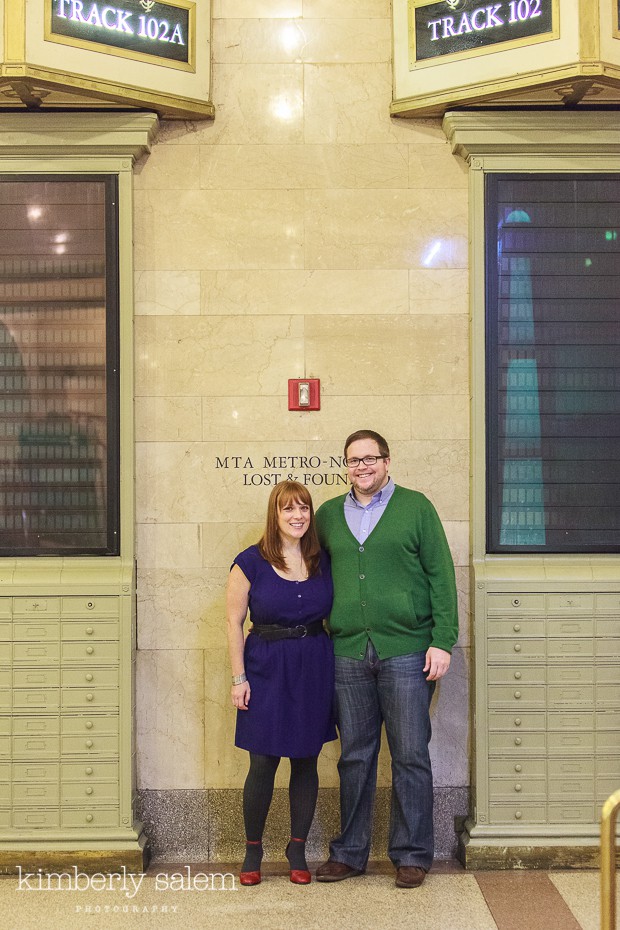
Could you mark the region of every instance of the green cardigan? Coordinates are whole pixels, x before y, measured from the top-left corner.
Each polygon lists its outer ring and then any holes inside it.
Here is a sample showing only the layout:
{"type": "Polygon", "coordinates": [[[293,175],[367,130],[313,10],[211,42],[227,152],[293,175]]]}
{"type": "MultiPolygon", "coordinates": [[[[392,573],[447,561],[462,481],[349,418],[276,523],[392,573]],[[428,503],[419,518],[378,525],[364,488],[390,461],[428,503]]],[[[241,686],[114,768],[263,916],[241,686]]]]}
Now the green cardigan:
{"type": "Polygon", "coordinates": [[[327,501],[317,510],[316,518],[320,542],[330,555],[335,595],[329,623],[336,655],[363,659],[369,637],[381,659],[427,650],[431,645],[450,652],[458,637],[457,597],[453,562],[442,525],[434,506],[422,493],[397,486],[376,526],[363,544],[358,543],[348,527],[344,513],[345,495],[327,501]]]}

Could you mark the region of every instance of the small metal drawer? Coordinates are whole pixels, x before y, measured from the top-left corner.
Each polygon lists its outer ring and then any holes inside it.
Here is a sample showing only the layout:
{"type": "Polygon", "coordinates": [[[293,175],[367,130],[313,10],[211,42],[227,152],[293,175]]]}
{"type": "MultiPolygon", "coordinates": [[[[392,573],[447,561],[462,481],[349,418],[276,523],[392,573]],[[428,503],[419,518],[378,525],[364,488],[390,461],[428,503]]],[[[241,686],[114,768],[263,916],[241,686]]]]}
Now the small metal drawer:
{"type": "Polygon", "coordinates": [[[550,777],[567,777],[593,776],[594,772],[594,762],[590,759],[574,759],[550,759],[548,763],[548,771],[550,777]]]}
{"type": "Polygon", "coordinates": [[[581,801],[594,800],[594,776],[572,777],[553,776],[549,778],[549,800],[577,800],[581,801]]]}
{"type": "Polygon", "coordinates": [[[59,788],[58,783],[34,782],[27,783],[13,782],[13,803],[17,806],[27,806],[33,808],[44,806],[50,806],[59,804],[59,788]]]}
{"type": "Polygon", "coordinates": [[[596,639],[595,644],[595,654],[597,658],[607,658],[615,660],[620,659],[620,640],[616,638],[612,638],[608,639],[596,639]]]}
{"type": "Polygon", "coordinates": [[[620,731],[616,729],[612,730],[603,730],[597,731],[595,740],[597,752],[609,752],[620,753],[620,731]]]}
{"type": "Polygon", "coordinates": [[[2,762],[4,763],[0,763],[0,782],[8,782],[10,779],[10,763],[6,762],[2,762]]]}
{"type": "Polygon", "coordinates": [[[488,626],[490,636],[495,637],[510,637],[514,639],[518,637],[545,637],[545,622],[543,619],[525,618],[512,618],[508,620],[502,619],[490,619],[488,626]]]}
{"type": "Polygon", "coordinates": [[[9,597],[0,597],[0,618],[12,617],[12,599],[9,597]]]}
{"type": "Polygon", "coordinates": [[[40,809],[33,811],[26,809],[14,809],[12,813],[12,823],[15,828],[27,830],[32,829],[40,829],[56,827],[60,826],[60,813],[58,809],[54,809],[44,810],[40,809]]]}
{"type": "Polygon", "coordinates": [[[548,714],[548,725],[549,731],[573,731],[586,732],[594,729],[594,713],[583,711],[570,711],[562,712],[550,711],[548,714]]]}
{"type": "Polygon", "coordinates": [[[68,828],[82,828],[86,829],[91,828],[110,827],[117,826],[119,822],[119,811],[118,807],[105,808],[85,808],[67,809],[62,810],[61,825],[68,828]]]}
{"type": "Polygon", "coordinates": [[[10,642],[12,639],[12,624],[9,622],[0,622],[0,642],[10,642]]]}
{"type": "Polygon", "coordinates": [[[7,688],[0,688],[0,713],[9,713],[11,709],[12,705],[12,691],[7,688]]]}
{"type": "Polygon", "coordinates": [[[0,828],[9,828],[11,821],[11,811],[8,807],[5,809],[0,809],[0,828]]]}
{"type": "Polygon", "coordinates": [[[512,777],[514,778],[500,778],[489,781],[489,798],[492,803],[498,800],[511,800],[518,803],[522,798],[526,801],[537,800],[544,800],[546,796],[546,778],[512,777]]]}
{"type": "Polygon", "coordinates": [[[489,760],[489,775],[491,778],[502,777],[508,777],[514,779],[518,777],[530,778],[535,777],[544,777],[546,774],[546,761],[542,759],[506,760],[495,759],[489,760]]]}
{"type": "Polygon", "coordinates": [[[597,708],[606,707],[620,707],[620,684],[611,684],[597,683],[596,688],[596,704],[597,708]]]}
{"type": "Polygon", "coordinates": [[[489,684],[503,684],[516,686],[521,685],[544,685],[546,674],[545,668],[540,666],[511,666],[490,665],[487,670],[487,680],[489,684]]]}
{"type": "Polygon", "coordinates": [[[49,642],[56,642],[59,638],[59,634],[60,626],[58,622],[45,622],[30,621],[26,622],[15,622],[13,625],[13,642],[34,642],[38,643],[49,642]]]}
{"type": "Polygon", "coordinates": [[[118,683],[119,675],[117,667],[107,668],[91,667],[89,666],[82,669],[72,668],[63,670],[62,679],[62,683],[64,687],[75,687],[100,686],[117,687],[118,683]]]}
{"type": "Polygon", "coordinates": [[[596,717],[596,730],[617,730],[620,734],[620,711],[602,707],[597,710],[596,717]]]}
{"type": "Polygon", "coordinates": [[[37,736],[43,735],[48,736],[58,735],[60,731],[59,718],[55,716],[20,716],[13,719],[12,735],[37,736]]]}
{"type": "Polygon", "coordinates": [[[523,612],[544,612],[545,606],[545,601],[544,594],[498,594],[492,593],[487,596],[487,612],[496,614],[500,613],[507,614],[517,614],[523,612]]]}
{"type": "Polygon", "coordinates": [[[61,626],[61,635],[63,641],[82,641],[86,642],[107,641],[114,641],[118,640],[119,634],[119,626],[117,622],[93,619],[91,622],[83,621],[79,621],[63,622],[61,626]]]}
{"type": "Polygon", "coordinates": [[[575,659],[585,659],[593,657],[594,653],[594,644],[592,638],[586,639],[572,639],[550,638],[547,642],[547,651],[550,659],[566,658],[575,659]]]}
{"type": "Polygon", "coordinates": [[[519,757],[531,754],[538,754],[545,751],[547,743],[546,733],[542,731],[519,733],[515,732],[504,731],[500,732],[490,732],[489,737],[489,752],[514,757],[519,757]]]}
{"type": "Polygon", "coordinates": [[[523,713],[512,711],[503,712],[493,711],[488,714],[489,731],[505,730],[519,732],[530,732],[538,730],[544,730],[546,720],[545,713],[527,712],[523,713]]]}
{"type": "Polygon", "coordinates": [[[620,617],[606,618],[597,617],[595,623],[596,635],[599,637],[611,637],[616,638],[616,640],[620,639],[620,617]]]}
{"type": "Polygon", "coordinates": [[[13,709],[15,713],[28,713],[34,711],[48,711],[51,713],[58,713],[59,707],[60,692],[58,688],[54,689],[47,689],[41,688],[28,690],[16,689],[13,693],[13,709]]]}
{"type": "Polygon", "coordinates": [[[574,617],[576,618],[564,618],[560,619],[552,618],[548,619],[547,624],[547,633],[549,637],[592,637],[594,634],[594,619],[574,617]]]}
{"type": "Polygon", "coordinates": [[[107,714],[99,716],[95,715],[73,716],[63,716],[61,720],[62,735],[82,735],[87,736],[98,735],[113,735],[118,733],[119,727],[119,723],[118,716],[114,714],[107,714]]]}
{"type": "Polygon", "coordinates": [[[15,759],[33,759],[56,758],[59,752],[59,737],[13,736],[13,753],[15,759]]]}
{"type": "Polygon", "coordinates": [[[57,688],[60,684],[60,669],[38,668],[33,669],[27,668],[20,668],[14,670],[13,681],[14,688],[57,688]]]}
{"type": "Polygon", "coordinates": [[[549,822],[554,823],[593,823],[595,816],[595,807],[594,803],[582,803],[578,804],[573,801],[567,803],[557,802],[553,801],[548,804],[548,812],[549,822]]]}
{"type": "Polygon", "coordinates": [[[118,708],[119,698],[118,688],[92,687],[90,688],[71,688],[63,689],[62,694],[62,708],[70,711],[75,710],[75,711],[82,710],[87,711],[91,709],[104,708],[118,708]]]}
{"type": "Polygon", "coordinates": [[[514,633],[512,639],[489,638],[487,648],[489,662],[500,662],[514,664],[515,662],[544,663],[546,648],[546,639],[525,639],[514,633]]]}
{"type": "Polygon", "coordinates": [[[548,702],[549,709],[568,707],[593,709],[594,705],[594,685],[583,685],[571,684],[569,685],[549,685],[547,690],[548,702]]]}
{"type": "Polygon", "coordinates": [[[595,595],[595,604],[597,612],[612,612],[618,614],[620,617],[620,593],[615,593],[601,594],[603,593],[595,595]]]}
{"type": "Polygon", "coordinates": [[[77,783],[69,782],[63,782],[62,799],[63,804],[79,805],[83,807],[87,804],[105,805],[118,804],[119,800],[119,787],[117,782],[99,782],[91,780],[77,783]]]}
{"type": "Polygon", "coordinates": [[[10,805],[11,799],[11,785],[7,782],[0,781],[0,806],[6,806],[10,805]]]}
{"type": "Polygon", "coordinates": [[[86,659],[92,660],[98,664],[117,664],[119,659],[119,646],[118,642],[95,642],[91,643],[75,642],[62,642],[62,662],[77,663],[83,664],[86,659]]]}
{"type": "Polygon", "coordinates": [[[118,738],[115,736],[93,736],[62,736],[61,740],[63,755],[78,755],[86,757],[91,756],[107,756],[116,757],[118,754],[118,738]]]}
{"type": "Polygon", "coordinates": [[[57,782],[59,775],[59,767],[58,763],[34,763],[14,763],[12,767],[12,776],[14,781],[27,782],[57,782]]]}
{"type": "Polygon", "coordinates": [[[54,665],[59,662],[60,654],[60,646],[58,642],[36,643],[24,643],[13,643],[13,659],[16,664],[26,664],[30,666],[39,666],[54,665]]]}
{"type": "Polygon", "coordinates": [[[10,757],[10,737],[5,735],[0,734],[0,758],[6,759],[10,757]]]}
{"type": "Polygon", "coordinates": [[[592,613],[594,610],[594,595],[587,593],[566,593],[564,594],[547,594],[547,609],[551,612],[587,612],[592,613]]]}
{"type": "Polygon", "coordinates": [[[620,783],[620,774],[615,776],[609,776],[596,779],[596,793],[595,800],[599,802],[605,802],[609,796],[617,790],[620,783]]]}
{"type": "Polygon", "coordinates": [[[11,656],[12,650],[11,643],[7,642],[0,642],[0,666],[9,666],[11,663],[11,656]]]}
{"type": "Polygon", "coordinates": [[[13,601],[13,614],[16,616],[38,616],[42,615],[53,616],[59,616],[60,612],[60,598],[56,597],[26,598],[17,597],[13,601]]]}
{"type": "Polygon", "coordinates": [[[532,803],[520,804],[516,802],[513,804],[494,804],[490,813],[490,819],[492,823],[543,823],[546,821],[546,805],[543,803],[532,803]]]}
{"type": "Polygon", "coordinates": [[[118,762],[105,762],[94,760],[93,761],[64,763],[61,764],[61,779],[63,784],[67,781],[85,783],[89,781],[109,781],[118,782],[118,762]]]}
{"type": "Polygon", "coordinates": [[[595,741],[593,732],[548,732],[548,747],[550,755],[558,755],[565,756],[570,753],[576,753],[581,754],[586,753],[590,754],[594,752],[594,745],[595,741]]]}
{"type": "Polygon", "coordinates": [[[550,666],[547,670],[547,680],[550,685],[561,685],[566,684],[585,685],[593,683],[594,679],[594,670],[593,666],[576,665],[566,664],[550,666]]]}
{"type": "Polygon", "coordinates": [[[523,706],[544,709],[545,705],[545,685],[524,685],[517,681],[511,685],[490,685],[488,689],[488,703],[490,707],[508,704],[515,707],[523,706]]]}
{"type": "Polygon", "coordinates": [[[74,617],[80,619],[87,619],[91,617],[119,617],[119,597],[115,596],[98,595],[96,596],[71,596],[62,598],[62,614],[63,618],[74,617]]]}

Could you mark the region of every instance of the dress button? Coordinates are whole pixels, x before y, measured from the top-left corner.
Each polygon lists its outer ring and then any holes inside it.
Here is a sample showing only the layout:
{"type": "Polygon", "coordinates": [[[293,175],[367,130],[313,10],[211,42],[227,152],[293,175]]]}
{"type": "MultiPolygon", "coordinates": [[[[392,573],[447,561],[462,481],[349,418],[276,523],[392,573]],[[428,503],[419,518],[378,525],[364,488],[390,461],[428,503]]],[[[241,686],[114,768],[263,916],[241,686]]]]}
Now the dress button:
{"type": "Polygon", "coordinates": [[[299,597],[297,598],[301,598],[303,596],[300,594],[296,595],[299,597]]]}
{"type": "Polygon", "coordinates": [[[362,546],[360,546],[359,549],[360,552],[364,552],[364,547],[362,546]]]}

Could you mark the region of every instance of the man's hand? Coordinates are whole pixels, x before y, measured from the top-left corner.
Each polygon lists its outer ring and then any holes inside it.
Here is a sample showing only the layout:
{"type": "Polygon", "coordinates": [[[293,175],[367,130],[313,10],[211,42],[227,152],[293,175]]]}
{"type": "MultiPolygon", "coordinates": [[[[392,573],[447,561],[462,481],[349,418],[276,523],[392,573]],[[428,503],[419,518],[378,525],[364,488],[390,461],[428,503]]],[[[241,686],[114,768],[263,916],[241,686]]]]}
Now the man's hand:
{"type": "Polygon", "coordinates": [[[449,669],[451,657],[450,653],[439,648],[430,646],[426,653],[426,662],[423,671],[428,673],[426,681],[434,681],[443,677],[449,669]]]}

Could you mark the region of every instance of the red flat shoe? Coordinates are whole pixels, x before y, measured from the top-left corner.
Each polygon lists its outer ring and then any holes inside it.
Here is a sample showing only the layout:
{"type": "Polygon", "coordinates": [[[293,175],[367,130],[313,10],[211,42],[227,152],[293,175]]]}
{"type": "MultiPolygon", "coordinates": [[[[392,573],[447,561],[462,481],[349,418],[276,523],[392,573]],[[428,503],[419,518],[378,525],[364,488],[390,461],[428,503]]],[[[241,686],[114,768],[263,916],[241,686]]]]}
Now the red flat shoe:
{"type": "Polygon", "coordinates": [[[249,872],[240,872],[239,877],[240,884],[246,886],[252,886],[257,885],[261,883],[261,871],[251,871],[249,872]]]}
{"type": "Polygon", "coordinates": [[[307,870],[302,870],[294,869],[289,872],[290,877],[290,881],[295,884],[304,885],[311,883],[311,873],[307,870]]]}

